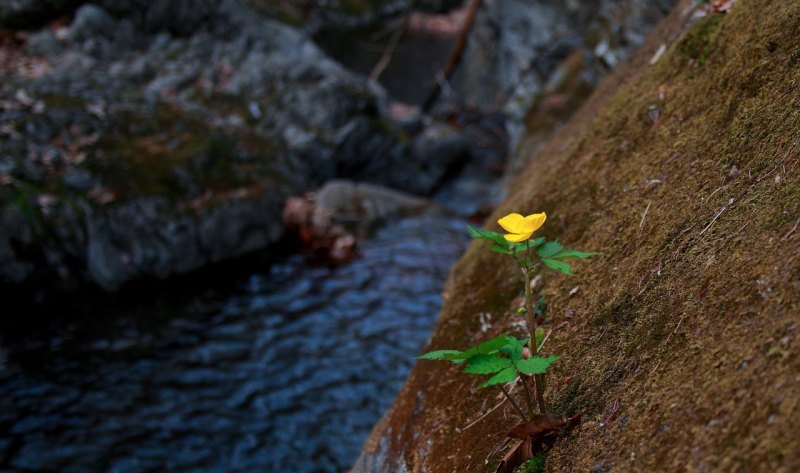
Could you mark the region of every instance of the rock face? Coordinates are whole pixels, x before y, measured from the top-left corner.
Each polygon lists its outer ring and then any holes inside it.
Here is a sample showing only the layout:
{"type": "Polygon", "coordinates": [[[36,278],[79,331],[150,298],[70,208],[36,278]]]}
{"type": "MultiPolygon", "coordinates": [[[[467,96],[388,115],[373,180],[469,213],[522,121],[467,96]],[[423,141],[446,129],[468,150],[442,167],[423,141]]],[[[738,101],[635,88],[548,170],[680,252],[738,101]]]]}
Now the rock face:
{"type": "MultiPolygon", "coordinates": [[[[546,471],[797,471],[800,467],[800,441],[795,433],[800,417],[800,331],[799,241],[800,164],[798,99],[799,3],[758,0],[737,2],[724,14],[686,0],[676,7],[628,64],[601,85],[581,110],[532,160],[513,182],[510,197],[486,223],[496,230],[495,219],[512,211],[549,213],[541,234],[579,248],[603,252],[603,257],[576,264],[577,277],[568,280],[545,273],[548,308],[543,325],[552,332],[543,350],[561,356],[548,374],[547,395],[552,412],[568,415],[583,411],[583,424],[555,442],[546,459],[546,471]]],[[[511,408],[496,391],[476,389],[476,379],[445,363],[420,361],[389,411],[375,428],[354,468],[354,472],[411,472],[494,471],[505,450],[494,451],[517,420],[511,408]]],[[[427,349],[461,349],[504,332],[512,332],[517,318],[514,301],[522,287],[513,265],[476,242],[453,270],[445,291],[445,305],[427,349]]]]}
{"type": "MultiPolygon", "coordinates": [[[[9,60],[0,72],[0,135],[5,142],[0,155],[0,212],[12,231],[0,233],[0,286],[24,283],[43,288],[53,284],[71,286],[85,279],[107,290],[116,290],[129,281],[166,278],[266,247],[282,236],[281,211],[285,198],[316,188],[334,177],[356,178],[420,194],[429,194],[469,151],[460,132],[440,124],[410,135],[402,130],[383,112],[384,92],[327,57],[304,33],[258,14],[243,0],[163,1],[107,0],[78,6],[68,27],[58,24],[3,43],[3,55],[9,60]]],[[[2,13],[8,15],[13,6],[2,5],[2,13]]]]}
{"type": "Polygon", "coordinates": [[[513,151],[526,132],[525,119],[546,92],[562,79],[556,67],[576,50],[585,57],[580,69],[574,73],[591,89],[612,69],[626,58],[629,53],[643,42],[647,33],[669,10],[676,0],[618,0],[558,2],[532,2],[524,0],[485,0],[479,13],[459,70],[454,79],[457,92],[466,100],[485,108],[502,107],[508,116],[507,129],[510,138],[509,149],[513,151]]]}

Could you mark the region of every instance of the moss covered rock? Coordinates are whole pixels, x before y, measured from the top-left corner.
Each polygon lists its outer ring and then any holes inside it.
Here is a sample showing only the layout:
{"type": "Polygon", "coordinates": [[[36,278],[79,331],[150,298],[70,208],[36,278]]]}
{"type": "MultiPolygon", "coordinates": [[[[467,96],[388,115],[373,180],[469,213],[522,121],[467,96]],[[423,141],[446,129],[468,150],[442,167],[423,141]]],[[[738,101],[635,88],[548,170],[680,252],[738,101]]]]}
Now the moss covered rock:
{"type": "MultiPolygon", "coordinates": [[[[551,308],[545,324],[554,330],[544,350],[562,356],[549,375],[548,394],[553,410],[564,415],[584,411],[583,424],[556,443],[548,455],[546,471],[713,471],[788,472],[800,470],[800,357],[800,146],[797,139],[800,128],[800,3],[771,0],[739,0],[727,14],[710,13],[695,21],[702,8],[682,1],[628,65],[601,86],[575,118],[546,145],[514,181],[509,198],[488,221],[511,211],[548,211],[544,234],[575,246],[602,252],[603,258],[581,265],[575,279],[553,278],[546,285],[551,308]]],[[[516,419],[508,405],[480,417],[503,400],[495,391],[477,390],[475,380],[444,364],[420,362],[389,411],[374,430],[354,468],[355,472],[400,471],[493,471],[504,451],[493,452],[516,419]]],[[[461,348],[505,330],[516,320],[512,304],[522,287],[511,265],[476,242],[452,271],[445,293],[445,305],[427,349],[461,348]],[[488,334],[481,330],[480,312],[493,314],[488,334]]]]}

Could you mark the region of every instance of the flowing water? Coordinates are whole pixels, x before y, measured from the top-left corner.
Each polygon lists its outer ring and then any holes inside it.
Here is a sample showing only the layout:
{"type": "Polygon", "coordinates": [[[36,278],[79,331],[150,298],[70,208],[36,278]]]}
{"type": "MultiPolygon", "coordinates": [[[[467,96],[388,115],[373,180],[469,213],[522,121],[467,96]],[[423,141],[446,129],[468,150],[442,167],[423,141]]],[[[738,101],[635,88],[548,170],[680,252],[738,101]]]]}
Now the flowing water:
{"type": "Polygon", "coordinates": [[[189,472],[329,472],[347,470],[372,426],[390,404],[430,332],[440,306],[440,294],[448,269],[466,247],[464,221],[458,218],[424,216],[396,222],[384,228],[362,246],[359,259],[336,269],[309,266],[298,256],[289,257],[248,278],[223,294],[198,295],[173,307],[141,308],[131,312],[96,314],[79,322],[64,320],[1,339],[0,348],[0,470],[80,472],[189,472]]]}

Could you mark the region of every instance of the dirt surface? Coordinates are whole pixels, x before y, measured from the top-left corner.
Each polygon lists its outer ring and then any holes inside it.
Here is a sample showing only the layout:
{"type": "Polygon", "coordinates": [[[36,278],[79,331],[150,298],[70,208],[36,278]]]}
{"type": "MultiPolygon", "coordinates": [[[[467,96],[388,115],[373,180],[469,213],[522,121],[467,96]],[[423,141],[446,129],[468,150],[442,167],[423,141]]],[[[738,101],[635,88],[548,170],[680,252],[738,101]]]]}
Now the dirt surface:
{"type": "MultiPolygon", "coordinates": [[[[547,394],[554,412],[568,415],[584,410],[583,423],[555,444],[547,459],[546,471],[800,472],[800,232],[800,2],[739,0],[728,13],[712,13],[692,22],[691,3],[683,2],[650,38],[635,58],[602,86],[569,124],[562,128],[516,179],[509,198],[486,223],[495,230],[497,218],[511,211],[549,213],[542,234],[578,248],[603,252],[600,258],[575,264],[576,278],[545,275],[546,292],[550,305],[544,328],[552,330],[543,352],[562,356],[548,375],[547,394]]],[[[392,408],[375,429],[353,471],[492,472],[505,451],[491,453],[518,419],[507,404],[483,416],[503,400],[498,390],[477,390],[477,380],[444,363],[419,362],[392,408]]],[[[453,270],[445,292],[445,306],[427,349],[462,348],[504,332],[513,332],[522,284],[510,262],[476,242],[453,270]]]]}

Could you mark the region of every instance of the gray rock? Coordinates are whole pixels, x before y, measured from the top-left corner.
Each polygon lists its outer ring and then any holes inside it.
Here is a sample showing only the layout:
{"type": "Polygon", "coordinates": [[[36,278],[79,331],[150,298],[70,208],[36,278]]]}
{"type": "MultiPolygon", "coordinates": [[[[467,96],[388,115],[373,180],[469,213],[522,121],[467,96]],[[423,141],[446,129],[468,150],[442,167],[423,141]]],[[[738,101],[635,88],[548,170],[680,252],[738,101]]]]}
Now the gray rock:
{"type": "Polygon", "coordinates": [[[64,173],[63,180],[64,184],[68,187],[79,192],[87,192],[93,188],[96,183],[94,178],[88,170],[80,168],[71,168],[64,173]]]}
{"type": "Polygon", "coordinates": [[[381,224],[390,219],[411,215],[419,212],[431,205],[430,201],[413,195],[388,188],[367,183],[360,183],[344,180],[334,180],[329,182],[316,193],[313,223],[319,227],[328,226],[333,223],[371,227],[381,224]]]}
{"type": "Polygon", "coordinates": [[[85,4],[76,11],[75,16],[69,28],[69,39],[74,42],[79,43],[89,40],[111,40],[114,36],[116,27],[116,23],[114,19],[105,9],[93,4],[85,4]]]}
{"type": "Polygon", "coordinates": [[[45,29],[31,34],[28,40],[27,46],[27,50],[30,54],[39,56],[50,57],[55,56],[63,52],[63,46],[52,31],[45,29]]]}
{"type": "Polygon", "coordinates": [[[454,86],[460,98],[485,108],[503,107],[508,118],[506,125],[509,136],[509,150],[513,152],[525,131],[524,120],[538,101],[558,64],[577,48],[584,48],[594,52],[594,62],[587,61],[585,76],[590,86],[594,86],[613,67],[625,59],[629,53],[643,42],[648,31],[669,11],[675,0],[578,0],[570,2],[533,2],[525,0],[485,0],[479,12],[460,68],[454,78],[454,86]]]}
{"type": "Polygon", "coordinates": [[[219,12],[220,6],[225,0],[160,0],[156,1],[146,0],[100,0],[105,8],[115,16],[131,18],[139,29],[149,32],[168,31],[175,34],[184,36],[192,34],[209,23],[219,12]]]}
{"type": "Polygon", "coordinates": [[[94,209],[87,218],[87,269],[93,282],[107,291],[114,291],[131,281],[152,279],[161,280],[198,269],[207,265],[238,257],[263,249],[276,242],[282,234],[281,212],[283,196],[267,194],[259,197],[231,199],[199,215],[184,211],[176,211],[170,202],[163,198],[148,198],[106,209],[94,209]]]}

